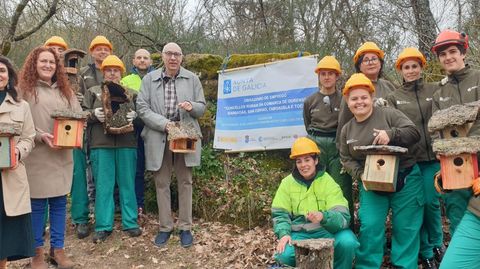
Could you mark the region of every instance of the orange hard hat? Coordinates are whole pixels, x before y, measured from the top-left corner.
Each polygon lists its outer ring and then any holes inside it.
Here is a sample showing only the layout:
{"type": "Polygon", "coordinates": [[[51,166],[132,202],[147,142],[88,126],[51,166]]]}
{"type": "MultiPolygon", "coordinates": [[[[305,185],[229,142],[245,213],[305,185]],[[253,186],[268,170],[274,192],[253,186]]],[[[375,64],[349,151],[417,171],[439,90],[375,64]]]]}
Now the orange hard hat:
{"type": "Polygon", "coordinates": [[[380,59],[383,60],[385,55],[384,51],[379,48],[376,43],[372,42],[366,42],[360,46],[357,50],[354,56],[354,63],[357,63],[358,59],[364,54],[369,53],[373,53],[377,54],[380,59]]]}
{"type": "Polygon", "coordinates": [[[293,144],[291,150],[290,159],[295,159],[296,157],[308,154],[316,154],[314,155],[320,154],[320,150],[315,142],[310,139],[306,137],[301,137],[297,139],[296,139],[293,144]]]}
{"type": "Polygon", "coordinates": [[[462,46],[466,49],[464,50],[468,49],[468,35],[462,32],[462,33],[448,29],[442,31],[437,37],[434,44],[430,50],[436,54],[437,54],[438,48],[445,45],[460,45],[462,46]]]}
{"type": "Polygon", "coordinates": [[[340,64],[336,59],[334,56],[325,56],[320,60],[315,69],[315,73],[319,74],[320,70],[332,70],[336,72],[337,74],[341,74],[342,71],[341,70],[340,64]]]}
{"type": "Polygon", "coordinates": [[[375,88],[373,84],[370,79],[369,79],[362,73],[355,73],[348,79],[342,92],[344,96],[348,94],[352,89],[358,87],[362,87],[368,89],[368,91],[372,93],[375,92],[375,88]]]}
{"type": "Polygon", "coordinates": [[[399,55],[396,61],[396,62],[395,66],[397,70],[401,70],[401,67],[404,62],[411,59],[411,60],[415,60],[419,61],[422,67],[423,68],[426,64],[426,60],[424,56],[417,48],[409,47],[403,50],[399,55]]]}

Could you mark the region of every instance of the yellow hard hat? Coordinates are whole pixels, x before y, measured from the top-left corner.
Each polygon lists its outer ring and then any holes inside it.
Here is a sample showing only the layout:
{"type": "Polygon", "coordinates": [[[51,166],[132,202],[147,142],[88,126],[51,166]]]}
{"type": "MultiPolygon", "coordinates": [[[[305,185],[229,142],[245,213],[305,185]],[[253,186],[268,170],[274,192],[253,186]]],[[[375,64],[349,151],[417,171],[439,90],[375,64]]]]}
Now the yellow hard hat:
{"type": "Polygon", "coordinates": [[[358,63],[357,62],[361,55],[365,54],[366,53],[373,53],[377,54],[379,58],[383,60],[384,58],[384,51],[383,51],[373,42],[366,42],[360,46],[357,50],[354,57],[354,63],[358,63]]]}
{"type": "Polygon", "coordinates": [[[291,150],[290,159],[294,159],[299,156],[309,154],[320,154],[320,151],[316,143],[310,139],[305,137],[301,137],[297,139],[296,139],[293,144],[291,150]]]}
{"type": "Polygon", "coordinates": [[[110,50],[113,50],[113,47],[109,40],[104,36],[98,35],[100,36],[96,36],[91,42],[89,48],[90,53],[94,48],[95,46],[100,45],[104,45],[110,48],[110,50]]]}
{"type": "Polygon", "coordinates": [[[66,50],[68,49],[68,45],[67,44],[63,38],[58,36],[52,36],[45,42],[44,46],[49,47],[47,46],[57,45],[62,47],[66,50]]]}
{"type": "Polygon", "coordinates": [[[424,67],[426,63],[426,60],[424,56],[417,48],[409,47],[403,50],[399,55],[396,61],[395,65],[397,70],[401,70],[401,67],[403,63],[407,60],[415,60],[419,61],[422,67],[424,67]]]}
{"type": "Polygon", "coordinates": [[[108,55],[103,61],[100,69],[101,69],[102,73],[104,70],[104,68],[109,67],[117,67],[121,69],[123,74],[124,72],[125,74],[126,70],[125,66],[121,59],[114,55],[108,55]]]}
{"type": "Polygon", "coordinates": [[[315,72],[316,73],[318,74],[320,70],[325,70],[325,69],[329,70],[333,70],[337,72],[337,74],[341,74],[341,69],[340,64],[336,59],[334,56],[324,56],[319,62],[316,67],[315,72]]]}
{"type": "Polygon", "coordinates": [[[351,90],[356,87],[363,87],[368,89],[371,93],[375,92],[375,88],[373,84],[370,79],[369,79],[362,73],[355,73],[348,79],[342,92],[343,95],[347,95],[350,91],[351,90]]]}

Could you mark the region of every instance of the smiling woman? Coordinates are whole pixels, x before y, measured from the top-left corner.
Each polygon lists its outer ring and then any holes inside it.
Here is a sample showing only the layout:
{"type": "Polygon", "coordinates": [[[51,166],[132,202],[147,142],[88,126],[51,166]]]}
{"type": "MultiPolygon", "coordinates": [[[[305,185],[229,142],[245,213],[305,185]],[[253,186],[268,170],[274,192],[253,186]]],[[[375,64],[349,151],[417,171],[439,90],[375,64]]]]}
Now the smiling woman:
{"type": "Polygon", "coordinates": [[[405,114],[417,127],[420,131],[421,138],[419,143],[415,144],[411,149],[414,156],[416,156],[417,163],[421,171],[423,186],[425,194],[424,218],[422,226],[421,235],[420,255],[423,263],[423,268],[432,268],[434,253],[438,254],[443,248],[443,234],[439,199],[441,195],[434,189],[434,175],[439,169],[439,164],[432,150],[432,141],[427,128],[428,122],[432,114],[432,97],[438,85],[425,83],[422,77],[422,71],[426,64],[426,60],[422,53],[416,48],[405,48],[399,55],[396,62],[396,68],[403,77],[403,82],[402,86],[389,95],[387,99],[389,106],[396,108],[405,114]]]}
{"type": "Polygon", "coordinates": [[[355,250],[358,246],[358,242],[352,231],[348,228],[350,217],[347,200],[343,196],[342,191],[332,178],[325,170],[325,166],[319,163],[320,150],[315,142],[305,137],[300,137],[292,144],[290,158],[295,160],[295,167],[292,174],[283,179],[272,202],[272,217],[274,225],[274,231],[279,241],[276,248],[275,258],[279,263],[295,267],[295,250],[291,244],[291,240],[302,240],[316,238],[335,238],[334,249],[334,268],[343,269],[352,268],[355,250]]]}
{"type": "Polygon", "coordinates": [[[392,238],[391,259],[394,267],[409,268],[417,268],[417,257],[419,249],[419,237],[423,216],[423,191],[420,171],[413,155],[402,155],[400,159],[397,180],[396,192],[387,192],[369,191],[360,184],[364,178],[366,154],[355,150],[355,146],[365,146],[374,144],[409,147],[409,153],[411,147],[416,144],[420,137],[419,133],[412,121],[407,118],[401,111],[388,107],[373,107],[373,98],[375,88],[371,80],[361,73],[353,74],[346,83],[343,93],[349,108],[354,116],[342,129],[340,143],[340,156],[344,167],[354,180],[359,180],[360,198],[359,218],[361,223],[359,236],[360,246],[356,254],[356,268],[381,268],[385,235],[385,222],[388,212],[392,208],[392,225],[393,229],[392,238]]]}
{"type": "Polygon", "coordinates": [[[52,48],[38,47],[31,51],[26,60],[20,73],[20,86],[24,97],[31,109],[36,133],[35,137],[36,147],[25,161],[30,189],[30,194],[32,210],[32,223],[34,235],[35,256],[32,260],[32,268],[46,268],[47,266],[44,260],[43,238],[44,230],[44,219],[47,202],[49,211],[50,225],[50,247],[49,257],[62,268],[72,268],[74,264],[64,251],[64,243],[66,219],[66,196],[71,190],[73,171],[72,149],[59,148],[53,144],[53,134],[54,121],[50,116],[55,109],[62,110],[81,111],[81,108],[73,92],[69,86],[68,81],[59,57],[52,48]]]}

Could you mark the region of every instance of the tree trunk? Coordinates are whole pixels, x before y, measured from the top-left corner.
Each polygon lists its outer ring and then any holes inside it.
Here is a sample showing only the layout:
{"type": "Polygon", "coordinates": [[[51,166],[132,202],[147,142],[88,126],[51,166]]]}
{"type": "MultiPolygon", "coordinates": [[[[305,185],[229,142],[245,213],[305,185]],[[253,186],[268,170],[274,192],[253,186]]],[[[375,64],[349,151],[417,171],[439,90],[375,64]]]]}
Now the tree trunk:
{"type": "Polygon", "coordinates": [[[415,18],[415,29],[416,29],[419,46],[419,50],[430,60],[430,48],[434,43],[436,35],[436,23],[429,5],[429,0],[410,0],[413,11],[415,18]]]}
{"type": "Polygon", "coordinates": [[[333,269],[334,246],[333,248],[334,239],[308,239],[306,240],[293,241],[292,243],[295,247],[295,251],[296,267],[300,269],[333,269]]]}

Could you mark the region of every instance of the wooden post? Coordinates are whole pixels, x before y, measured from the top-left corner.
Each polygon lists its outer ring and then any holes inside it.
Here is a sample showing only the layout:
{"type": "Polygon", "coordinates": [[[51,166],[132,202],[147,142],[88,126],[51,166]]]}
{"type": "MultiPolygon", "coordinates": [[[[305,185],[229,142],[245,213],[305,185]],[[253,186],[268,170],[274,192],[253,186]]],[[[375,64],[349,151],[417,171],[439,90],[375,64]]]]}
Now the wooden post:
{"type": "Polygon", "coordinates": [[[296,267],[300,269],[333,269],[334,247],[333,248],[334,239],[308,239],[306,240],[291,241],[295,248],[296,267]]]}

